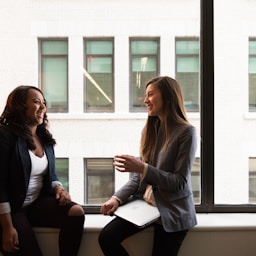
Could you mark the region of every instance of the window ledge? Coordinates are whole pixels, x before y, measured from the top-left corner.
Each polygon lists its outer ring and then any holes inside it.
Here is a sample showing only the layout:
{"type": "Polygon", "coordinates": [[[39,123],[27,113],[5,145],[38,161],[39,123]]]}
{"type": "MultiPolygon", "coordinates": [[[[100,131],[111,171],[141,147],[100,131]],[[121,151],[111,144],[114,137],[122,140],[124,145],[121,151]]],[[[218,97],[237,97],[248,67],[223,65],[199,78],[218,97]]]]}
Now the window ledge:
{"type": "MultiPolygon", "coordinates": [[[[203,214],[201,213],[197,215],[198,224],[190,230],[195,232],[199,231],[230,230],[256,230],[256,213],[217,213],[203,214]]],[[[106,224],[115,217],[106,216],[99,214],[86,214],[85,217],[85,228],[86,232],[97,232],[103,228],[106,224]]],[[[41,232],[49,232],[50,228],[34,228],[37,229],[41,232]]],[[[58,229],[52,229],[53,232],[58,232],[58,229]]]]}

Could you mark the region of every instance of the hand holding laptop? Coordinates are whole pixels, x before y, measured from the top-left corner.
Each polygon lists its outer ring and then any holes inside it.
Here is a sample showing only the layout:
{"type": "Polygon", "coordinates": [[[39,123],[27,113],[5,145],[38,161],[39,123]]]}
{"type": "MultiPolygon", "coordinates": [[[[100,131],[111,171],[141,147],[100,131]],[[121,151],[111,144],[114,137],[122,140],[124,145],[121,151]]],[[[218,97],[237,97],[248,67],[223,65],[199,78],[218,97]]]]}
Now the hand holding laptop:
{"type": "Polygon", "coordinates": [[[119,206],[119,202],[115,197],[111,197],[110,199],[103,204],[102,205],[100,211],[102,214],[107,215],[113,215],[115,211],[116,211],[119,206]]]}

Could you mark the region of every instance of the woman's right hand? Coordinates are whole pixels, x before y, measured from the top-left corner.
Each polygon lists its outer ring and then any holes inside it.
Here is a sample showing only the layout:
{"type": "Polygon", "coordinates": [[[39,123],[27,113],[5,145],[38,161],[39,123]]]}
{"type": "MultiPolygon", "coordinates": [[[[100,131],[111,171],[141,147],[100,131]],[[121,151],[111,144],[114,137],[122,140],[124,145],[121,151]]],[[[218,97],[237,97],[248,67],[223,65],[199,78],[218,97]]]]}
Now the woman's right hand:
{"type": "Polygon", "coordinates": [[[19,250],[19,246],[18,248],[19,243],[17,230],[13,227],[9,227],[7,228],[2,230],[2,246],[4,251],[9,252],[14,252],[18,250],[19,250]]]}
{"type": "Polygon", "coordinates": [[[116,198],[112,197],[109,200],[102,204],[101,208],[100,210],[102,214],[107,215],[113,215],[114,211],[118,208],[119,204],[119,202],[116,198]]]}

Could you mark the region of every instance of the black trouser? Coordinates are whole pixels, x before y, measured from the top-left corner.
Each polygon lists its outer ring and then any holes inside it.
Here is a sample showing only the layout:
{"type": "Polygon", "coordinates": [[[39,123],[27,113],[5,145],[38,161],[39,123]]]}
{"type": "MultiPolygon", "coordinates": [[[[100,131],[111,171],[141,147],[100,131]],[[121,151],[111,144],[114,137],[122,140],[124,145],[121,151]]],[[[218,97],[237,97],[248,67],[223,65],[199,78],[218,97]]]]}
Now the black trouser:
{"type": "MultiPolygon", "coordinates": [[[[84,215],[78,216],[68,216],[68,210],[76,203],[72,202],[65,206],[59,206],[59,205],[54,196],[40,196],[34,203],[29,206],[22,209],[18,212],[12,214],[12,218],[13,224],[18,233],[19,243],[19,250],[16,254],[3,252],[4,255],[36,256],[41,256],[43,255],[40,249],[33,230],[33,227],[47,227],[58,228],[60,229],[59,238],[59,246],[60,256],[76,256],[78,253],[83,232],[84,215]]],[[[2,240],[0,234],[0,242],[2,247],[2,240]]]]}
{"type": "MultiPolygon", "coordinates": [[[[124,220],[117,217],[106,225],[102,230],[99,236],[98,240],[101,248],[105,256],[129,256],[129,255],[121,244],[122,241],[128,237],[143,230],[124,220]]],[[[166,232],[161,225],[154,223],[154,240],[152,256],[177,256],[181,245],[186,235],[188,230],[181,231],[177,232],[166,232]]]]}

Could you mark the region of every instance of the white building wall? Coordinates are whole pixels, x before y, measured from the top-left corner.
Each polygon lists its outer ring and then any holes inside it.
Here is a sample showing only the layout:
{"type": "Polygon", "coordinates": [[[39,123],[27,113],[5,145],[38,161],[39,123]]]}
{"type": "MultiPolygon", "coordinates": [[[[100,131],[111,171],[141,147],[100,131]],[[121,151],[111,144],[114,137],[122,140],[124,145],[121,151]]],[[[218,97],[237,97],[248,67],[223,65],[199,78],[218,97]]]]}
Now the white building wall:
{"type": "MultiPolygon", "coordinates": [[[[7,96],[13,88],[21,84],[27,84],[38,85],[38,38],[45,37],[67,37],[69,41],[69,114],[49,114],[50,128],[57,141],[56,152],[56,157],[68,157],[70,162],[70,190],[74,200],[83,203],[84,183],[84,174],[83,157],[112,157],[118,153],[125,153],[138,155],[140,133],[146,118],[146,113],[129,113],[129,37],[136,36],[152,36],[160,37],[160,71],[161,75],[175,76],[175,49],[174,44],[176,36],[200,36],[200,0],[144,0],[138,1],[92,0],[10,0],[0,2],[0,107],[2,111],[7,96]],[[83,76],[81,68],[83,67],[83,38],[92,36],[99,37],[114,37],[115,61],[115,113],[83,113],[83,76]]],[[[215,55],[215,86],[216,120],[215,124],[216,134],[215,156],[216,160],[216,200],[220,202],[224,201],[244,203],[248,203],[248,157],[256,155],[255,115],[248,113],[248,36],[256,35],[255,27],[255,2],[249,0],[251,7],[241,11],[240,6],[234,6],[234,1],[227,1],[216,1],[216,10],[219,16],[215,21],[215,29],[220,31],[220,35],[215,37],[216,46],[215,55]],[[239,191],[234,184],[240,184],[239,191]]],[[[200,157],[200,113],[189,113],[190,121],[196,126],[198,135],[198,146],[197,157],[200,157]]],[[[116,173],[117,182],[116,187],[120,187],[127,179],[129,175],[116,173]]],[[[240,0],[238,3],[248,2],[240,0]]]]}

